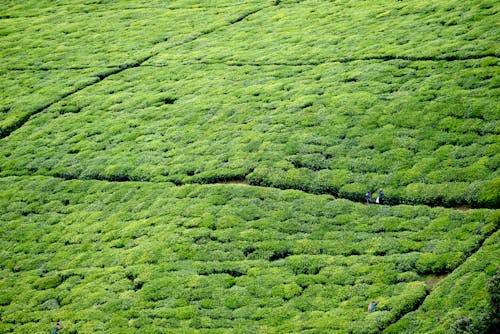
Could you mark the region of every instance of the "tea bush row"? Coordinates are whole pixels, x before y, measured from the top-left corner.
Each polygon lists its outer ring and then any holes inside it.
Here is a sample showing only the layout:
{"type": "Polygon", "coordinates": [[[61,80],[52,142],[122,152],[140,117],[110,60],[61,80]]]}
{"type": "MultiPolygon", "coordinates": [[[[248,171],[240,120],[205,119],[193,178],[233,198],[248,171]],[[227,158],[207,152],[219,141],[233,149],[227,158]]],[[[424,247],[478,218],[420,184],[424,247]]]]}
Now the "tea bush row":
{"type": "Polygon", "coordinates": [[[456,210],[405,206],[385,207],[371,206],[290,190],[285,191],[238,185],[188,185],[177,187],[167,183],[132,182],[120,183],[85,180],[64,181],[55,177],[24,177],[0,178],[1,244],[0,311],[2,315],[2,330],[16,333],[46,328],[56,319],[62,319],[67,332],[95,331],[118,332],[137,328],[152,333],[161,327],[184,331],[239,331],[253,330],[299,332],[307,330],[342,332],[379,331],[419,305],[428,292],[425,275],[452,272],[498,228],[498,213],[494,210],[456,210]],[[372,299],[379,301],[377,314],[366,314],[366,305],[372,299]]]}
{"type": "MultiPolygon", "coordinates": [[[[465,263],[445,280],[438,284],[432,294],[427,298],[419,309],[406,315],[398,322],[388,327],[384,333],[412,333],[416,332],[437,333],[447,332],[452,333],[484,333],[494,331],[493,325],[498,315],[498,288],[498,278],[499,268],[497,259],[499,250],[499,234],[497,232],[487,240],[479,251],[468,259],[465,263]],[[434,319],[443,319],[438,322],[434,319]]],[[[498,320],[495,325],[498,327],[498,320]]]]}
{"type": "Polygon", "coordinates": [[[493,0],[479,3],[466,3],[456,0],[431,4],[416,0],[395,3],[389,0],[367,3],[362,6],[354,2],[310,1],[280,2],[279,6],[268,7],[237,25],[218,31],[214,34],[197,39],[189,46],[188,53],[184,47],[176,48],[174,53],[163,53],[151,62],[166,65],[174,60],[181,61],[226,62],[232,64],[313,64],[334,61],[348,61],[354,59],[437,59],[446,60],[465,59],[488,55],[498,57],[498,50],[494,47],[499,34],[490,28],[495,25],[495,14],[498,8],[493,0]],[[255,39],[256,33],[260,38],[255,39]]]}
{"type": "MultiPolygon", "coordinates": [[[[48,71],[28,70],[22,70],[10,71],[0,67],[0,72],[3,79],[0,85],[0,98],[1,102],[0,119],[0,138],[4,137],[24,123],[33,114],[41,111],[57,100],[70,93],[95,82],[97,74],[100,70],[92,69],[67,71],[63,70],[48,71]]],[[[73,109],[67,108],[67,112],[78,112],[78,107],[72,106],[73,109]]]]}
{"type": "MultiPolygon", "coordinates": [[[[203,73],[196,71],[197,66],[176,65],[171,68],[148,68],[128,70],[90,88],[75,94],[56,104],[27,124],[1,146],[0,164],[3,175],[38,173],[73,178],[116,180],[162,180],[182,184],[192,182],[208,183],[247,179],[252,184],[304,190],[315,193],[329,193],[354,200],[362,200],[367,190],[385,187],[388,203],[428,204],[450,206],[465,205],[483,207],[496,207],[498,202],[496,162],[498,158],[498,115],[483,101],[494,100],[494,84],[489,78],[484,81],[486,86],[475,92],[481,97],[475,107],[468,91],[457,87],[453,75],[457,71],[471,71],[470,76],[478,79],[489,74],[494,63],[478,60],[452,63],[404,62],[361,62],[354,64],[332,64],[315,67],[269,67],[264,69],[249,67],[235,68],[233,75],[237,80],[226,78],[227,66],[205,66],[203,73]],[[411,126],[401,123],[409,109],[425,109],[430,105],[428,101],[419,101],[413,90],[419,81],[437,80],[436,73],[440,73],[440,85],[449,86],[451,96],[473,108],[478,126],[492,129],[480,135],[473,130],[448,129],[444,131],[432,127],[439,117],[453,117],[459,125],[472,119],[468,117],[449,116],[447,109],[415,115],[411,126]],[[311,107],[294,109],[292,105],[301,99],[304,88],[321,91],[311,107]],[[399,65],[415,72],[416,76],[393,77],[394,82],[381,84],[399,65]],[[344,82],[336,76],[365,68],[363,77],[354,82],[344,82]],[[316,120],[313,126],[304,127],[295,121],[306,116],[316,120]],[[411,99],[414,106],[402,109],[399,100],[403,94],[411,99]],[[21,136],[29,143],[20,150],[16,144],[21,136]],[[372,83],[372,87],[361,96],[356,90],[372,83]],[[473,136],[473,142],[456,142],[453,138],[463,138],[473,136]],[[384,93],[384,86],[395,86],[393,93],[384,93]],[[327,73],[331,78],[327,81],[314,79],[327,73]],[[293,71],[294,77],[286,78],[287,71],[293,71]],[[71,128],[74,123],[80,124],[78,129],[71,128]],[[364,129],[375,126],[368,134],[364,129]],[[359,103],[367,103],[360,110],[359,103]]],[[[425,96],[428,88],[419,88],[425,96]]]]}
{"type": "MultiPolygon", "coordinates": [[[[2,143],[0,165],[3,175],[39,173],[71,178],[114,180],[165,180],[180,184],[191,182],[211,183],[247,179],[253,184],[305,190],[315,193],[328,193],[354,200],[361,200],[368,189],[388,188],[388,203],[489,207],[498,207],[498,111],[495,104],[498,82],[493,75],[498,67],[497,58],[488,46],[494,36],[489,29],[495,6],[489,3],[466,6],[462,3],[431,5],[412,0],[395,6],[392,2],[373,4],[360,10],[355,6],[326,2],[314,7],[308,2],[258,5],[247,1],[233,16],[230,4],[226,2],[213,11],[191,3],[151,4],[152,8],[139,8],[129,4],[92,5],[85,3],[36,17],[37,25],[27,18],[6,18],[4,33],[0,38],[5,47],[5,70],[9,73],[10,66],[24,66],[17,57],[23,49],[30,49],[25,66],[65,68],[67,58],[78,69],[77,59],[92,64],[90,73],[100,76],[111,68],[127,69],[156,54],[140,68],[131,68],[55,103],[62,95],[48,90],[36,104],[10,102],[1,108],[7,114],[4,129],[8,133],[46,105],[51,107],[33,119],[17,136],[2,143]],[[289,30],[291,21],[295,27],[307,26],[304,40],[291,37],[272,42],[263,37],[265,57],[276,57],[275,63],[258,56],[260,48],[240,44],[242,34],[279,25],[286,30],[272,29],[262,36],[273,38],[289,30]],[[421,21],[424,16],[431,32],[415,31],[418,50],[404,43],[390,51],[377,46],[375,55],[365,47],[374,48],[370,40],[379,40],[392,47],[399,30],[421,21]],[[295,62],[292,58],[310,54],[283,48],[283,43],[304,44],[319,58],[310,62],[295,62]],[[441,49],[425,48],[422,43],[434,44],[437,25],[449,30],[447,42],[440,43],[441,49]],[[126,30],[119,50],[112,50],[114,32],[126,30]],[[201,30],[192,31],[192,25],[201,15],[211,24],[201,30]],[[353,42],[353,29],[367,28],[365,41],[353,42]],[[103,22],[100,16],[107,16],[105,31],[95,38],[95,24],[103,22]],[[19,138],[27,139],[31,145],[18,150],[19,138]],[[332,45],[338,46],[337,59],[330,59],[332,45]],[[51,42],[33,47],[33,39],[51,42]],[[150,15],[162,16],[151,27],[150,15]],[[7,23],[12,20],[19,21],[18,29],[7,23]],[[221,43],[227,36],[236,36],[231,42],[221,43]],[[338,38],[337,44],[327,40],[329,35],[338,38]],[[287,61],[281,60],[282,49],[286,49],[287,61]],[[148,28],[148,39],[138,38],[148,28]],[[84,15],[75,15],[84,8],[88,9],[84,15]],[[403,16],[405,24],[397,23],[403,16]],[[70,20],[60,20],[69,14],[70,20]]],[[[19,83],[23,90],[28,86],[39,87],[39,81],[22,77],[19,83]]],[[[10,4],[8,11],[26,8],[10,4]]],[[[82,82],[92,84],[83,75],[82,82]]]]}
{"type": "MultiPolygon", "coordinates": [[[[50,69],[88,67],[100,68],[130,64],[149,55],[155,54],[158,48],[162,49],[185,42],[202,33],[221,26],[229,25],[231,21],[241,13],[257,7],[257,3],[248,1],[236,7],[221,3],[217,10],[211,10],[210,4],[194,6],[183,6],[182,2],[165,4],[161,2],[150,3],[146,6],[139,6],[133,3],[128,4],[124,3],[116,4],[111,3],[89,4],[84,2],[68,4],[58,11],[58,5],[29,1],[20,6],[36,8],[36,15],[5,18],[0,21],[0,26],[3,32],[0,36],[0,42],[4,48],[1,53],[4,58],[2,68],[46,68],[50,69]],[[198,20],[203,20],[205,25],[195,27],[198,20]]],[[[25,8],[19,8],[21,14],[26,13],[25,8]]],[[[1,11],[10,12],[7,7],[1,11]]]]}
{"type": "MultiPolygon", "coordinates": [[[[2,74],[0,116],[0,138],[5,136],[22,125],[30,117],[71,93],[97,82],[110,73],[137,64],[165,48],[181,44],[218,27],[230,24],[233,15],[237,17],[232,8],[221,2],[217,10],[208,10],[210,4],[193,6],[181,1],[173,3],[149,3],[147,7],[132,3],[110,4],[91,4],[85,2],[66,4],[58,4],[34,1],[28,1],[21,4],[7,4],[0,10],[0,38],[2,61],[0,68],[2,74]],[[196,21],[202,19],[208,23],[198,29],[194,28],[196,21]]],[[[237,7],[239,12],[247,12],[254,9],[257,4],[248,2],[237,7]]],[[[79,112],[79,106],[67,104],[60,113],[79,112]]]]}
{"type": "Polygon", "coordinates": [[[138,5],[134,2],[96,3],[6,2],[1,11],[0,35],[7,94],[1,107],[3,132],[9,134],[0,144],[0,254],[0,332],[45,332],[56,319],[62,319],[65,332],[165,332],[299,332],[378,333],[392,324],[395,331],[422,328],[480,331],[493,324],[497,248],[498,210],[453,210],[415,205],[498,207],[498,164],[497,51],[491,47],[497,39],[491,28],[497,10],[493,1],[470,4],[456,1],[434,4],[418,1],[368,3],[293,1],[199,3],[185,0],[138,5]],[[234,184],[202,186],[188,183],[242,183],[296,189],[362,201],[366,191],[384,187],[388,204],[406,203],[414,205],[366,206],[328,196],[234,184]],[[376,298],[377,312],[366,314],[367,303],[376,298]],[[28,101],[25,91],[41,93],[38,101],[28,101]]]}

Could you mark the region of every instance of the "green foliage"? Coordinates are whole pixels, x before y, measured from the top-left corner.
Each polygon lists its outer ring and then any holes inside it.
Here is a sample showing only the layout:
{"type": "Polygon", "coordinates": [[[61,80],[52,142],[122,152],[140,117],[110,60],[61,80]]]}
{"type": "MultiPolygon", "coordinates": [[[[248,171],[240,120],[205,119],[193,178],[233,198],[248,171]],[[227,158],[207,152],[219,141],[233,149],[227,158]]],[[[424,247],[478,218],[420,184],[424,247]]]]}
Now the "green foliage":
{"type": "Polygon", "coordinates": [[[487,286],[486,284],[486,289],[490,296],[491,314],[491,321],[488,330],[493,333],[498,331],[500,328],[500,275],[497,268],[491,266],[491,268],[487,268],[487,271],[491,271],[492,275],[488,277],[487,286]]]}
{"type": "Polygon", "coordinates": [[[460,315],[472,318],[474,328],[484,328],[492,318],[478,319],[474,310],[478,306],[486,315],[493,314],[493,302],[485,303],[495,291],[485,292],[486,276],[475,274],[484,270],[492,278],[497,270],[489,259],[497,254],[495,241],[486,238],[496,230],[497,210],[459,210],[410,206],[377,207],[291,190],[264,189],[243,184],[197,185],[174,186],[168,183],[146,182],[115,182],[22,176],[0,178],[1,235],[1,267],[2,271],[0,309],[6,330],[22,332],[33,328],[46,318],[63,319],[66,332],[79,332],[85,330],[123,332],[135,328],[151,332],[166,327],[180,331],[213,330],[266,327],[270,331],[343,330],[378,332],[419,307],[428,293],[433,290],[423,304],[429,310],[454,308],[439,301],[444,297],[464,301],[462,294],[449,294],[450,286],[468,285],[467,295],[474,296],[460,315]],[[376,314],[365,314],[367,305],[372,298],[378,301],[376,314]],[[489,257],[472,256],[467,261],[464,254],[471,254],[485,241],[480,251],[489,257]],[[437,284],[430,276],[454,272],[437,284]]]}
{"type": "Polygon", "coordinates": [[[57,275],[52,275],[54,276],[48,276],[42,277],[36,280],[33,284],[34,288],[38,290],[44,290],[57,287],[61,282],[61,278],[57,275]]]}
{"type": "MultiPolygon", "coordinates": [[[[34,22],[16,17],[17,30],[4,23],[5,36],[0,35],[5,61],[0,69],[5,78],[0,116],[0,127],[7,138],[0,147],[1,175],[50,175],[70,179],[77,178],[116,181],[169,181],[175,184],[233,182],[330,194],[362,202],[365,192],[385,187],[388,204],[417,204],[498,208],[498,113],[496,103],[498,61],[489,46],[496,40],[490,30],[494,9],[453,1],[452,5],[436,4],[428,14],[418,0],[402,2],[395,7],[390,0],[360,8],[346,4],[313,3],[306,2],[273,4],[249,1],[232,11],[232,3],[196,4],[181,1],[173,3],[152,3],[150,8],[100,3],[97,12],[87,3],[68,5],[63,13],[39,3],[34,7],[47,14],[34,22]],[[261,36],[250,49],[248,33],[261,36]],[[468,17],[447,27],[446,23],[457,17],[468,17]],[[106,24],[102,26],[102,12],[109,8],[106,24]],[[27,48],[31,52],[20,60],[19,53],[27,48]],[[414,35],[400,44],[401,36],[414,35]],[[119,40],[113,35],[125,30],[119,40]],[[202,19],[210,24],[196,25],[202,19]],[[97,25],[102,33],[95,35],[97,25]]],[[[5,11],[16,11],[10,5],[5,11]]]]}
{"type": "Polygon", "coordinates": [[[435,333],[449,332],[458,333],[485,333],[488,329],[498,325],[496,320],[498,312],[498,307],[495,303],[497,293],[492,287],[492,283],[498,274],[498,263],[497,259],[499,247],[499,235],[497,231],[486,241],[480,250],[465,261],[465,263],[443,280],[437,284],[418,310],[408,313],[400,320],[387,328],[386,333],[422,332],[435,333]],[[437,317],[441,321],[434,321],[437,317]]]}
{"type": "Polygon", "coordinates": [[[478,205],[482,207],[495,208],[500,207],[500,178],[496,178],[486,184],[483,191],[479,196],[478,201],[478,205]]]}
{"type": "Polygon", "coordinates": [[[430,3],[419,0],[398,1],[203,1],[185,0],[161,1],[7,1],[0,8],[0,75],[0,314],[0,333],[48,332],[56,320],[62,320],[65,333],[236,333],[449,333],[498,331],[498,288],[499,164],[498,57],[496,23],[498,4],[491,0],[468,2],[455,0],[430,3]],[[367,191],[374,193],[381,187],[386,191],[385,206],[361,204],[367,191]],[[370,300],[377,300],[376,313],[365,312],[370,300]]]}

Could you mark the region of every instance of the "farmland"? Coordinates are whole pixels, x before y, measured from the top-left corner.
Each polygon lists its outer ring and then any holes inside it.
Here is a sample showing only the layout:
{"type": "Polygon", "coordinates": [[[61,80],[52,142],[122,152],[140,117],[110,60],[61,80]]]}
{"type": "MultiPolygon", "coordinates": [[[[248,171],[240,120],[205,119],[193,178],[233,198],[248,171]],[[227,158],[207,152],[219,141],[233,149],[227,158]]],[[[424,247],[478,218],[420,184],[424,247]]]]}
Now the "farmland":
{"type": "Polygon", "coordinates": [[[150,1],[146,5],[133,1],[5,1],[0,13],[1,75],[0,100],[0,333],[47,332],[60,319],[65,333],[483,333],[498,329],[500,162],[499,55],[498,3],[494,1],[452,1],[431,3],[424,1],[150,1]],[[384,188],[385,205],[364,205],[365,192],[384,188]],[[365,311],[371,299],[377,302],[376,312],[365,311]]]}

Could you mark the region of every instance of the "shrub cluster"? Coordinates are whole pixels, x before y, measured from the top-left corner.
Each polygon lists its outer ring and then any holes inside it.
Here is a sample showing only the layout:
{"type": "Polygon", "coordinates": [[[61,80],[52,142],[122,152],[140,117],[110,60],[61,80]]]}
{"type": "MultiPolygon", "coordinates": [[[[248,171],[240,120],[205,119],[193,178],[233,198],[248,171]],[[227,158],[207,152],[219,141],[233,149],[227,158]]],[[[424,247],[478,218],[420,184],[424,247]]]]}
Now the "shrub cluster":
{"type": "Polygon", "coordinates": [[[417,332],[434,333],[480,333],[495,332],[494,328],[498,328],[498,277],[499,269],[497,260],[499,248],[499,233],[497,232],[486,241],[481,249],[472,256],[446,279],[440,282],[418,310],[405,315],[400,321],[388,327],[385,333],[413,333],[417,332]]]}
{"type": "Polygon", "coordinates": [[[0,10],[0,43],[2,56],[0,98],[0,333],[47,333],[56,320],[62,320],[65,333],[309,333],[498,332],[498,242],[500,175],[498,87],[497,12],[495,1],[375,1],[261,0],[230,1],[154,0],[141,4],[131,1],[4,1],[0,10]],[[366,192],[384,188],[387,206],[363,205],[366,192]],[[375,313],[365,312],[370,300],[378,301],[375,313]],[[464,211],[441,208],[463,206],[464,211]]]}
{"type": "Polygon", "coordinates": [[[387,204],[421,204],[452,207],[462,206],[496,208],[499,204],[498,145],[496,124],[498,119],[482,101],[493,99],[495,83],[486,77],[498,65],[479,60],[428,62],[395,60],[383,62],[363,61],[346,64],[332,63],[312,68],[307,66],[289,67],[268,66],[258,70],[248,66],[235,67],[232,71],[237,80],[226,79],[227,65],[206,65],[203,76],[196,70],[198,65],[175,64],[162,68],[139,67],[115,74],[99,84],[78,92],[52,105],[5,140],[0,149],[0,166],[2,175],[38,174],[62,177],[116,181],[168,181],[177,184],[246,181],[254,185],[271,186],[283,189],[296,189],[319,194],[331,194],[355,201],[364,201],[365,192],[385,188],[387,204]],[[479,98],[472,107],[477,114],[464,116],[437,107],[417,94],[439,94],[429,83],[439,79],[445,94],[465,104],[470,92],[459,85],[453,75],[458,72],[473,77],[481,87],[474,93],[479,98]],[[357,81],[342,82],[341,73],[361,71],[357,81]],[[304,89],[315,91],[313,105],[302,104],[304,89]],[[314,126],[303,126],[299,121],[305,117],[316,120],[314,126]],[[444,128],[434,126],[441,119],[454,120],[444,128]],[[408,75],[389,77],[400,69],[407,69],[408,75]],[[331,79],[327,81],[314,79],[326,71],[331,79]],[[148,80],[152,75],[168,79],[160,81],[148,80]],[[408,106],[401,107],[401,96],[408,100],[408,106]],[[16,144],[21,140],[27,144],[21,148],[16,144]],[[363,95],[358,91],[367,86],[363,95]],[[286,76],[293,69],[293,77],[286,76]],[[415,98],[415,87],[420,87],[415,98]]]}
{"type": "MultiPolygon", "coordinates": [[[[431,276],[452,274],[432,291],[434,303],[426,299],[424,309],[433,312],[440,308],[437,301],[455,296],[449,292],[457,285],[469,285],[467,292],[456,292],[473,296],[465,310],[476,307],[492,312],[484,289],[487,276],[475,274],[485,269],[492,278],[496,270],[488,259],[498,253],[494,239],[488,239],[478,253],[461,265],[498,227],[498,212],[492,209],[462,211],[415,206],[378,207],[290,190],[266,189],[244,185],[197,185],[173,186],[167,183],[75,180],[25,176],[0,178],[1,246],[0,310],[2,317],[1,331],[17,333],[49,328],[48,320],[62,319],[67,332],[95,331],[116,332],[138,328],[149,333],[166,327],[174,331],[223,330],[243,328],[281,332],[328,331],[378,332],[393,323],[402,326],[408,322],[404,315],[418,308],[434,284],[431,276]],[[365,313],[370,299],[378,302],[376,314],[365,313]]],[[[473,327],[483,328],[491,318],[478,319],[474,311],[462,311],[461,315],[472,318],[473,327]]],[[[450,303],[439,315],[427,318],[439,323],[453,308],[450,303]]],[[[490,287],[491,301],[495,300],[495,293],[490,287]]],[[[458,329],[466,325],[457,322],[458,329]]]]}

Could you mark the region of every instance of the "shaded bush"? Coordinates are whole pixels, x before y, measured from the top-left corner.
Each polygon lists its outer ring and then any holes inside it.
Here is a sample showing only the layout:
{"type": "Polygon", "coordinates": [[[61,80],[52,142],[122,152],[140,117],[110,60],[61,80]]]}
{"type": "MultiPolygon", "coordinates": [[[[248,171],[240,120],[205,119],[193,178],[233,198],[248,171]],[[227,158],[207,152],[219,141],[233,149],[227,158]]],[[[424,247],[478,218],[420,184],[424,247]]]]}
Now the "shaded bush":
{"type": "Polygon", "coordinates": [[[485,183],[483,190],[480,193],[478,197],[478,205],[482,207],[495,208],[500,208],[500,177],[493,180],[485,183]]]}
{"type": "Polygon", "coordinates": [[[62,281],[60,276],[58,275],[51,275],[49,276],[41,277],[34,282],[33,285],[35,289],[40,290],[44,290],[54,288],[58,286],[62,281]]]}
{"type": "Polygon", "coordinates": [[[461,316],[454,322],[452,324],[450,328],[451,333],[454,334],[473,333],[477,333],[477,332],[473,330],[473,326],[472,319],[469,317],[461,316]]]}

